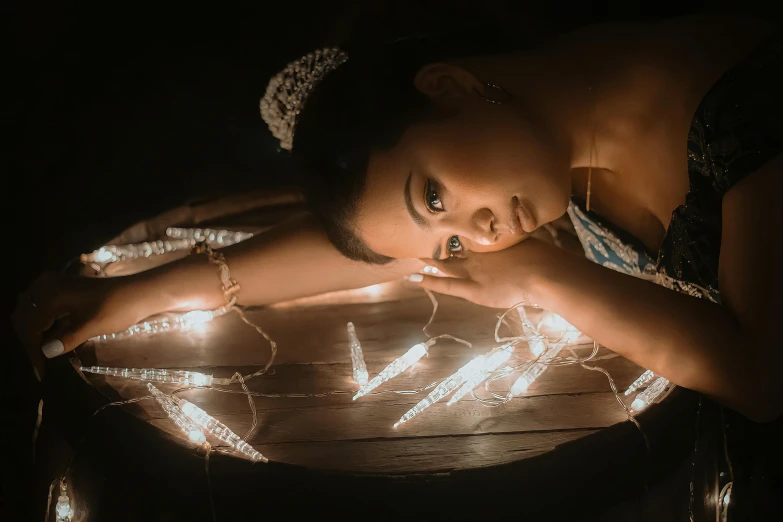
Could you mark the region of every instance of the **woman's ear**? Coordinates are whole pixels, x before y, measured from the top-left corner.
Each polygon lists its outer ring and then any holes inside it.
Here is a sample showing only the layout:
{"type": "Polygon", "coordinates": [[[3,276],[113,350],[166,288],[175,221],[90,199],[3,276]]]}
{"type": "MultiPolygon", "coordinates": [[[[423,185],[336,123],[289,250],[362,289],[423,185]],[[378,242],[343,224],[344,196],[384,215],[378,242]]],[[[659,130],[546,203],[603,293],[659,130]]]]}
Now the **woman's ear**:
{"type": "Polygon", "coordinates": [[[414,83],[417,90],[426,95],[436,102],[440,101],[445,102],[452,101],[472,95],[476,90],[481,91],[481,83],[468,71],[460,67],[444,63],[432,63],[424,66],[415,74],[414,83]]]}

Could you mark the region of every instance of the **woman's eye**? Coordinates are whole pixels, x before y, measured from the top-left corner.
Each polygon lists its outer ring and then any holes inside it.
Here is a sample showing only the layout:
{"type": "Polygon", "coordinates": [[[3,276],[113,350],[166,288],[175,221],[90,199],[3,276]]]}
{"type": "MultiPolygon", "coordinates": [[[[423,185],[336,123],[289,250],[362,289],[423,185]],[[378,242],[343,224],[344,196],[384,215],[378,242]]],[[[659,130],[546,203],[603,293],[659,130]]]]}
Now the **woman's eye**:
{"type": "Polygon", "coordinates": [[[458,236],[455,235],[450,237],[447,244],[448,252],[452,253],[462,252],[463,248],[460,241],[458,236]]]}
{"type": "Polygon", "coordinates": [[[442,212],[444,209],[435,185],[429,180],[427,180],[425,186],[425,203],[428,209],[432,212],[442,212]]]}

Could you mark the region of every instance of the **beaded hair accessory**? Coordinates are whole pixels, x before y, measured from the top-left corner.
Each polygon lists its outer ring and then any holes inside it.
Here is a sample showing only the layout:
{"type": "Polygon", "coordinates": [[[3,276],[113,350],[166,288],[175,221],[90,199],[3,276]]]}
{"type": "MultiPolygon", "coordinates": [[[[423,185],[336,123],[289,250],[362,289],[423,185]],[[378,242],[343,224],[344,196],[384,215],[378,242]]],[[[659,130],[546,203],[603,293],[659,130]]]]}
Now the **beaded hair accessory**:
{"type": "Polygon", "coordinates": [[[265,94],[260,101],[260,113],[273,135],[280,140],[280,147],[290,151],[292,147],[296,120],[308,96],[320,80],[329,72],[335,69],[345,62],[348,58],[347,54],[335,47],[316,50],[289,64],[280,72],[271,78],[265,94]]]}

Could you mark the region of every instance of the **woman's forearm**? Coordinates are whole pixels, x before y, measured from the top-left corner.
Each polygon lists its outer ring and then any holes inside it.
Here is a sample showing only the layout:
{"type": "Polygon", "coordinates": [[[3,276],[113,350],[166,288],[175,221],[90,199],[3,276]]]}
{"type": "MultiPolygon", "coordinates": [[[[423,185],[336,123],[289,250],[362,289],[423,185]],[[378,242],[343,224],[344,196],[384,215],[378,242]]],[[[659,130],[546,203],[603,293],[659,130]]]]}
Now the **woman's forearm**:
{"type": "MultiPolygon", "coordinates": [[[[237,281],[241,288],[237,296],[240,305],[264,305],[327,292],[362,287],[395,279],[419,270],[423,264],[417,260],[403,260],[395,261],[386,266],[372,266],[349,260],[343,256],[331,245],[322,229],[308,217],[285,223],[241,243],[220,249],[225,256],[232,278],[237,281]]],[[[123,286],[128,291],[135,293],[135,300],[145,303],[146,309],[156,313],[166,310],[181,310],[218,307],[225,303],[216,266],[209,263],[204,255],[190,255],[183,259],[131,276],[123,286]]]]}
{"type": "Polygon", "coordinates": [[[754,340],[748,338],[729,310],[711,302],[675,292],[650,282],[613,271],[567,253],[562,253],[532,287],[530,296],[538,305],[557,313],[596,341],[642,366],[682,386],[702,392],[747,414],[753,407],[752,402],[761,398],[762,393],[753,389],[757,383],[754,350],[747,348],[754,340]]]}

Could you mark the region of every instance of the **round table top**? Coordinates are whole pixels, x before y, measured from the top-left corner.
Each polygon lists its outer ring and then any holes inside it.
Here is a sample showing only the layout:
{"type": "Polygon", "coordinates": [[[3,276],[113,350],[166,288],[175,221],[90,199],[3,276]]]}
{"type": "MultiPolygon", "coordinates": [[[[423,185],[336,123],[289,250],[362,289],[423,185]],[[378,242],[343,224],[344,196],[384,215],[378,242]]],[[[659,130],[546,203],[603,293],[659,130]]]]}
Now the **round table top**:
{"type": "MultiPolygon", "coordinates": [[[[431,303],[422,290],[404,282],[392,282],[365,289],[343,292],[247,311],[248,319],[261,326],[278,344],[278,354],[270,374],[247,381],[249,389],[265,396],[254,397],[259,424],[247,441],[271,460],[325,470],[379,473],[431,472],[494,465],[537,455],[627,419],[603,375],[577,366],[550,367],[523,395],[497,407],[487,407],[469,395],[450,407],[443,399],[397,429],[392,425],[429,392],[394,393],[417,390],[449,376],[473,357],[494,348],[493,330],[499,310],[486,309],[453,297],[439,296],[440,308],[429,331],[434,335],[448,333],[473,342],[473,348],[443,338],[414,367],[375,390],[382,393],[351,400],[359,386],[353,381],[346,323],[352,320],[361,341],[370,377],[415,344],[427,339],[421,331],[431,312],[431,303]]],[[[270,354],[268,343],[235,314],[228,314],[189,332],[169,332],[150,336],[89,343],[78,350],[82,364],[115,367],[186,369],[228,378],[237,371],[246,375],[264,365],[270,354]]],[[[238,393],[220,393],[206,388],[179,393],[243,436],[253,420],[247,399],[238,384],[228,387],[238,393]]],[[[608,370],[622,390],[644,370],[601,347],[596,363],[608,370]]],[[[122,399],[148,395],[145,383],[122,378],[84,374],[98,388],[108,388],[122,399]]],[[[139,402],[140,416],[154,425],[179,437],[181,433],[154,401],[139,402]]],[[[518,374],[493,382],[490,389],[505,395],[518,374]]],[[[532,358],[524,342],[515,349],[522,358],[532,358]]],[[[592,344],[577,346],[579,356],[589,355],[592,344]]],[[[166,393],[182,386],[159,384],[166,393]]],[[[489,396],[479,387],[478,396],[489,396]]]]}
{"type": "MultiPolygon", "coordinates": [[[[690,430],[671,431],[671,418],[691,419],[693,401],[678,400],[674,393],[638,416],[651,442],[652,454],[645,450],[644,439],[628,420],[603,374],[574,365],[550,367],[522,395],[493,408],[468,395],[449,407],[443,399],[397,429],[393,424],[428,392],[419,390],[450,375],[472,358],[498,345],[492,336],[500,310],[481,307],[457,298],[438,296],[439,310],[428,331],[431,335],[450,334],[474,343],[472,348],[441,338],[415,366],[377,389],[378,393],[351,400],[359,386],[353,381],[346,322],[354,322],[371,377],[415,344],[427,340],[422,330],[432,311],[432,304],[421,288],[402,280],[361,289],[339,292],[246,310],[247,318],[262,327],[278,344],[278,353],[270,372],[246,382],[253,395],[258,424],[246,440],[270,461],[243,468],[244,459],[218,453],[214,459],[236,460],[223,475],[255,474],[264,479],[296,476],[297,483],[323,488],[327,476],[331,495],[340,495],[345,487],[363,487],[365,496],[420,491],[419,477],[447,478],[447,486],[426,482],[448,498],[458,488],[470,493],[481,487],[501,488],[526,483],[527,492],[546,492],[570,479],[574,486],[625,477],[601,496],[589,488],[570,494],[584,505],[601,503],[640,488],[653,468],[665,462],[649,458],[661,450],[681,458],[693,445],[690,430]],[[498,471],[515,479],[492,482],[498,471]],[[360,483],[349,482],[356,476],[365,477],[360,483]]],[[[79,372],[79,366],[194,370],[220,377],[251,373],[266,363],[271,353],[267,341],[232,312],[189,331],[84,343],[66,364],[55,364],[50,386],[68,388],[89,404],[147,396],[146,382],[79,372]],[[61,371],[66,366],[78,371],[61,371]]],[[[91,424],[106,473],[121,473],[106,452],[120,444],[140,460],[155,449],[158,460],[177,460],[172,444],[190,455],[202,455],[152,399],[121,406],[123,415],[105,410],[102,420],[91,424]]],[[[243,437],[253,422],[247,397],[238,384],[190,389],[179,393],[243,437]]],[[[591,364],[607,369],[622,392],[644,369],[602,347],[591,364]]],[[[211,227],[258,231],[274,221],[267,212],[245,210],[237,220],[225,211],[211,227]]],[[[84,432],[84,419],[76,416],[74,405],[51,388],[48,401],[64,424],[71,424],[75,444],[84,432]]],[[[107,275],[130,273],[183,256],[181,251],[161,256],[117,263],[108,268],[107,275]]],[[[133,241],[151,239],[138,231],[165,230],[171,215],[131,228],[133,241]]],[[[492,382],[489,389],[504,395],[519,374],[492,382]]],[[[525,342],[516,346],[515,356],[531,358],[525,342]]],[[[591,353],[591,342],[573,348],[580,357],[591,353]]],[[[155,383],[167,394],[183,386],[155,383]]],[[[215,449],[228,450],[217,440],[209,439],[215,449]]],[[[124,467],[134,467],[134,457],[127,457],[124,467]]],[[[145,475],[145,461],[133,473],[145,475]]],[[[483,387],[477,388],[478,397],[489,397],[483,387]]],[[[116,243],[128,242],[128,230],[116,243]]],[[[275,216],[287,215],[276,205],[275,216]]],[[[533,319],[537,310],[526,309],[533,319]]],[[[292,494],[280,488],[279,495],[292,494]]]]}

